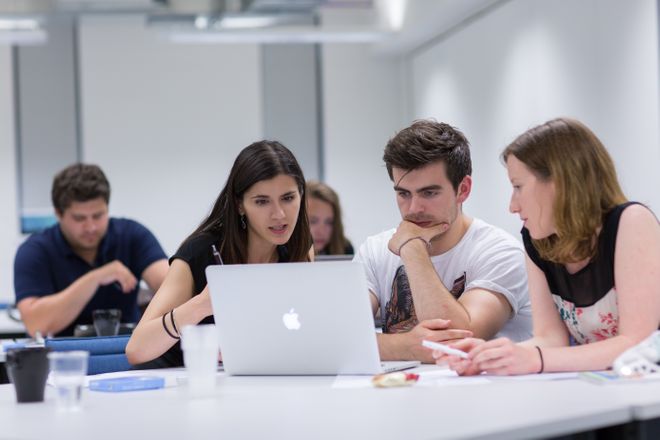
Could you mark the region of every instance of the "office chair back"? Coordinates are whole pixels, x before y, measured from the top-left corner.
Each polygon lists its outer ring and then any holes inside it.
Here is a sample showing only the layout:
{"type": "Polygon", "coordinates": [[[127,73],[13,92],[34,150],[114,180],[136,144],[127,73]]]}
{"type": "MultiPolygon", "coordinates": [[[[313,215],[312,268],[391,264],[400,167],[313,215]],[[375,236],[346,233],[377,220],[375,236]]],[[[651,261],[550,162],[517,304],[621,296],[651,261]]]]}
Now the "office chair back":
{"type": "Polygon", "coordinates": [[[53,351],[64,351],[81,350],[90,352],[87,375],[91,375],[119,371],[126,371],[132,367],[129,363],[125,354],[125,348],[131,335],[117,335],[119,336],[95,337],[71,338],[53,338],[44,340],[46,347],[50,347],[53,351]]]}

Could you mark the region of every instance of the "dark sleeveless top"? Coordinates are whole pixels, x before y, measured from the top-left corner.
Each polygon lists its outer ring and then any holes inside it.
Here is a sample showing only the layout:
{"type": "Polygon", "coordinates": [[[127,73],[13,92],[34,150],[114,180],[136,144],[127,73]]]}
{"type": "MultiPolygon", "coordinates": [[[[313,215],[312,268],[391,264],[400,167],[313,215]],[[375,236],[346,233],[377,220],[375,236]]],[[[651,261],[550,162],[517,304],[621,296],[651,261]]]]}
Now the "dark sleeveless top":
{"type": "Polygon", "coordinates": [[[533,245],[528,231],[525,227],[521,231],[525,248],[529,257],[544,273],[555,304],[562,319],[576,342],[582,344],[609,338],[618,335],[618,310],[615,285],[614,268],[615,249],[619,223],[621,215],[627,207],[638,202],[628,202],[617,206],[605,214],[602,222],[603,226],[599,234],[596,254],[586,266],[574,274],[569,273],[564,265],[542,259],[533,245]]]}
{"type": "MultiPolygon", "coordinates": [[[[216,245],[219,250],[219,240],[217,236],[207,233],[201,233],[186,240],[169,260],[170,264],[176,259],[180,259],[187,263],[191,270],[193,278],[194,284],[193,296],[200,294],[206,286],[207,282],[205,270],[207,266],[216,264],[212,250],[212,245],[216,245]]],[[[183,366],[183,355],[179,341],[157,359],[138,366],[137,365],[136,369],[161,368],[183,366]]],[[[278,258],[278,262],[285,262],[289,261],[288,251],[286,246],[277,246],[278,258]]],[[[214,323],[214,319],[211,314],[203,319],[199,324],[210,324],[214,323]]]]}

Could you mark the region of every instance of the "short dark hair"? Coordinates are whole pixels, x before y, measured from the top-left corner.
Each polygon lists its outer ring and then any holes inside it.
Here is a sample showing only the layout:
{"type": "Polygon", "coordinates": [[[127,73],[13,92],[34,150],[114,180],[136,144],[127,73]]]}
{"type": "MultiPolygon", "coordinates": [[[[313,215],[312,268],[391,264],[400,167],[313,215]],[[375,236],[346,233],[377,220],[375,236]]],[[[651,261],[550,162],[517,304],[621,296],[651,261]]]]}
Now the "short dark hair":
{"type": "Polygon", "coordinates": [[[464,177],[472,174],[472,167],[468,141],[461,131],[445,123],[441,123],[431,120],[415,120],[412,125],[399,131],[394,137],[389,140],[385,148],[383,159],[386,165],[389,176],[393,181],[393,166],[408,171],[414,170],[435,162],[445,162],[447,175],[455,191],[464,177]]]}
{"type": "Polygon", "coordinates": [[[101,168],[96,165],[76,163],[60,171],[54,178],[51,193],[52,202],[56,212],[62,213],[70,206],[72,202],[84,202],[98,198],[102,198],[109,204],[110,192],[110,185],[106,177],[101,168]]]}

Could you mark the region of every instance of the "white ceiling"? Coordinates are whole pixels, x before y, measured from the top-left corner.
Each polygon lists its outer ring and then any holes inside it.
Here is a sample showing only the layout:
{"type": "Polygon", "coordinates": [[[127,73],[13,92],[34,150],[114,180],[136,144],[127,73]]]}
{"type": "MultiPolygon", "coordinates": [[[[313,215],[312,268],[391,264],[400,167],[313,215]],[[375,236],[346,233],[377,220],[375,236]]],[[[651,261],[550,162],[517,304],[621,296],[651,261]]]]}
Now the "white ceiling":
{"type": "MultiPolygon", "coordinates": [[[[373,45],[378,54],[399,55],[409,53],[460,26],[472,17],[498,4],[509,0],[251,0],[223,0],[226,6],[241,9],[248,5],[274,12],[305,5],[307,11],[314,11],[319,4],[321,26],[304,25],[293,30],[277,29],[278,33],[287,32],[292,33],[297,38],[290,41],[324,42],[329,34],[334,40],[341,41],[337,36],[344,32],[347,36],[354,35],[343,42],[362,42],[382,39],[373,45]]],[[[22,5],[55,3],[57,10],[69,11],[106,13],[129,12],[139,13],[160,11],[166,13],[165,0],[20,0],[22,5]]],[[[168,2],[178,2],[197,5],[211,4],[219,0],[168,0],[168,2]]],[[[250,30],[249,36],[258,40],[261,33],[273,33],[275,28],[250,30]]],[[[248,35],[223,31],[223,36],[236,39],[248,35]]],[[[0,0],[0,5],[12,3],[16,0],[0,0]]],[[[207,36],[213,36],[211,32],[206,32],[207,36]]]]}
{"type": "Polygon", "coordinates": [[[377,3],[393,4],[392,2],[404,4],[403,21],[401,29],[388,40],[378,44],[376,48],[379,52],[390,54],[400,54],[413,51],[431,40],[449,32],[470,18],[505,0],[383,0],[377,3]]]}

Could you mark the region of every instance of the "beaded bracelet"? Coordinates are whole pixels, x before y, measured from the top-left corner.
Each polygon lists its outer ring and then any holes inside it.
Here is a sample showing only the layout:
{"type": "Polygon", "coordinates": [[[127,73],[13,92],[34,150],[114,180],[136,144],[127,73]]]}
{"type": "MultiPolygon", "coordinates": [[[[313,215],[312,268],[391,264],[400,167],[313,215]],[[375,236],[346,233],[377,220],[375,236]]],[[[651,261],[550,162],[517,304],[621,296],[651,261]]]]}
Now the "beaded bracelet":
{"type": "Polygon", "coordinates": [[[400,255],[401,251],[402,248],[407,244],[412,241],[417,239],[421,240],[426,244],[427,248],[429,251],[431,247],[431,243],[427,241],[427,240],[420,236],[416,236],[407,239],[400,245],[398,249],[397,254],[400,255]]]}

